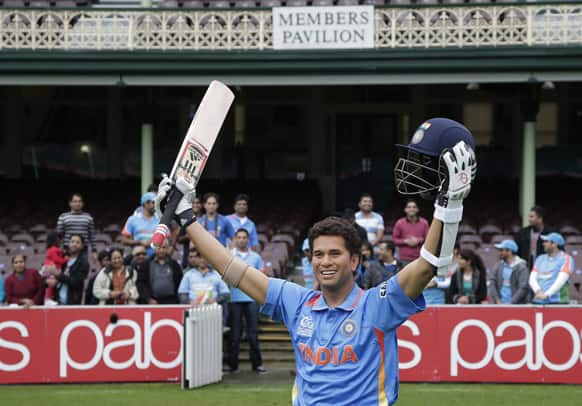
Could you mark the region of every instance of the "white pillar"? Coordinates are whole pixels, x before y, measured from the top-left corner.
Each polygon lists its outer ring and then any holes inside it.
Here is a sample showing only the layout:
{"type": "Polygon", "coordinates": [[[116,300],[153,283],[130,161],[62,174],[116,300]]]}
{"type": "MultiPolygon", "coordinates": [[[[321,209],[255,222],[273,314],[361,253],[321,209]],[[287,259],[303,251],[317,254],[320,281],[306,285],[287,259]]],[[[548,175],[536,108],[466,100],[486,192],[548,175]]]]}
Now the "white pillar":
{"type": "Polygon", "coordinates": [[[525,121],[523,129],[522,164],[520,181],[521,198],[520,200],[521,206],[520,210],[522,219],[522,226],[528,226],[528,215],[531,207],[535,206],[536,186],[536,145],[535,140],[536,136],[535,127],[535,121],[525,121]]]}
{"type": "Polygon", "coordinates": [[[153,183],[153,171],[154,167],[153,146],[153,124],[142,124],[141,139],[141,190],[144,194],[148,186],[153,183]]]}

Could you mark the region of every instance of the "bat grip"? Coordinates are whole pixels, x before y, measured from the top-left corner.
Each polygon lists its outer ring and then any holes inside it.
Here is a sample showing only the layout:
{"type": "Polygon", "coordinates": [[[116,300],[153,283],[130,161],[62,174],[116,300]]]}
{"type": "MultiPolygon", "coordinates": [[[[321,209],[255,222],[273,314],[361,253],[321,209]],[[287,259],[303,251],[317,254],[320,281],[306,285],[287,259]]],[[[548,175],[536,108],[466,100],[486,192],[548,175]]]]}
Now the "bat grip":
{"type": "Polygon", "coordinates": [[[179,203],[184,194],[174,187],[170,192],[167,203],[161,218],[158,226],[157,226],[151,241],[151,245],[154,249],[158,248],[163,245],[164,240],[169,237],[170,233],[170,226],[176,210],[179,203]]]}

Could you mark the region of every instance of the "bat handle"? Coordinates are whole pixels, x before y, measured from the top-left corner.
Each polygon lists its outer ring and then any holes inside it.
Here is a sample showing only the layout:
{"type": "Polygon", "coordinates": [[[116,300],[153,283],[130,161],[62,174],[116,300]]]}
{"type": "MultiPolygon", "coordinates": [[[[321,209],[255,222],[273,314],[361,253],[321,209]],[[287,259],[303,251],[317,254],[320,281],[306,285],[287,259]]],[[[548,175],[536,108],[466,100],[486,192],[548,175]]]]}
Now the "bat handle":
{"type": "Polygon", "coordinates": [[[170,236],[170,226],[175,212],[179,203],[184,194],[174,187],[170,192],[166,206],[163,214],[151,240],[151,244],[152,248],[156,249],[163,245],[164,240],[170,236]]]}

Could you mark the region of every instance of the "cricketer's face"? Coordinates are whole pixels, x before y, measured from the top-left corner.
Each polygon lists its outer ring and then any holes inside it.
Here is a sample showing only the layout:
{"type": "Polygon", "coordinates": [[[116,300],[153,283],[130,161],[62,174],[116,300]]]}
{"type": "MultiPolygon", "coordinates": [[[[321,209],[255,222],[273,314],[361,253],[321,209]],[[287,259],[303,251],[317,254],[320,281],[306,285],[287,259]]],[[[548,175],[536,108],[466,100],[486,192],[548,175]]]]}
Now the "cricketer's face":
{"type": "Polygon", "coordinates": [[[339,236],[319,236],[313,242],[312,266],[316,277],[322,289],[335,290],[340,290],[347,284],[353,284],[354,273],[357,267],[359,259],[357,255],[350,255],[345,243],[344,237],[339,236]]]}

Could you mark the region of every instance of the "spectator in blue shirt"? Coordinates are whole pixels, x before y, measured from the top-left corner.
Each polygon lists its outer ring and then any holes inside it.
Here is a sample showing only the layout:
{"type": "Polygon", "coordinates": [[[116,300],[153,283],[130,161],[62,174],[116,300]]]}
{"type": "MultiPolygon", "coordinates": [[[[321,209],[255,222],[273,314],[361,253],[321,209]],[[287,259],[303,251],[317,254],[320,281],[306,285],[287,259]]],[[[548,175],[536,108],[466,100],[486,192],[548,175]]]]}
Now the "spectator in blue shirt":
{"type": "Polygon", "coordinates": [[[194,248],[190,248],[188,259],[188,264],[189,268],[185,273],[179,286],[178,291],[180,299],[180,303],[184,304],[199,305],[217,303],[221,304],[225,303],[229,295],[229,291],[228,287],[216,270],[211,270],[206,259],[199,255],[198,251],[194,248]]]}
{"type": "Polygon", "coordinates": [[[0,275],[0,304],[1,306],[4,302],[5,298],[4,283],[4,279],[3,275],[0,275]]]}
{"type": "Polygon", "coordinates": [[[505,240],[495,246],[500,252],[500,260],[493,269],[489,281],[489,294],[491,301],[496,304],[524,304],[529,302],[531,291],[528,284],[529,272],[526,261],[517,255],[518,250],[518,246],[516,242],[512,240],[505,240]]]}
{"type": "Polygon", "coordinates": [[[529,278],[529,284],[534,294],[533,304],[567,304],[569,300],[568,281],[571,274],[574,269],[574,262],[572,257],[563,251],[565,242],[562,235],[554,232],[540,237],[543,242],[543,246],[545,254],[538,256],[529,278]]]}
{"type": "MultiPolygon", "coordinates": [[[[253,371],[262,374],[268,372],[262,365],[262,360],[258,338],[258,313],[259,307],[255,301],[237,288],[231,288],[231,293],[229,311],[231,323],[231,338],[227,372],[236,372],[238,369],[238,357],[240,349],[240,343],[242,335],[242,318],[245,318],[247,333],[250,349],[250,357],[253,371]]],[[[242,228],[237,230],[234,238],[235,246],[232,253],[257,270],[263,270],[263,260],[258,254],[248,249],[249,234],[246,229],[242,228]]]]}
{"type": "Polygon", "coordinates": [[[132,247],[140,245],[146,248],[148,256],[152,256],[154,252],[150,245],[151,239],[160,220],[155,216],[155,207],[154,203],[156,195],[151,192],[149,192],[142,195],[141,202],[143,209],[141,213],[134,214],[129,217],[121,233],[123,244],[132,247]]]}
{"type": "Polygon", "coordinates": [[[227,241],[233,238],[234,234],[234,229],[227,217],[221,215],[217,212],[219,205],[219,198],[217,194],[212,192],[210,192],[203,195],[202,201],[205,212],[206,213],[198,218],[198,222],[225,247],[227,246],[227,241]]]}
{"type": "MultiPolygon", "coordinates": [[[[254,251],[257,251],[259,246],[259,242],[255,224],[252,220],[247,217],[249,201],[249,196],[245,194],[240,194],[236,196],[234,203],[234,213],[228,216],[228,218],[231,223],[234,230],[237,230],[243,228],[247,230],[249,234],[249,248],[254,251]]],[[[234,248],[234,241],[232,245],[234,248]]]]}

